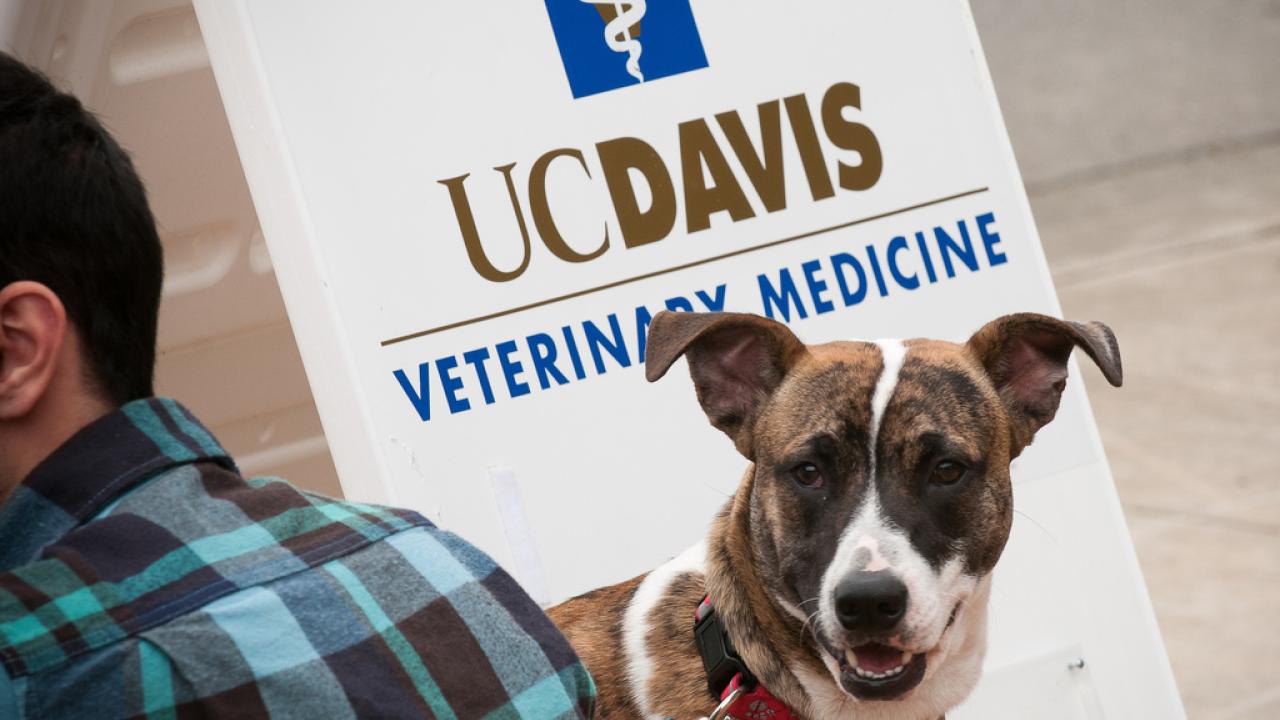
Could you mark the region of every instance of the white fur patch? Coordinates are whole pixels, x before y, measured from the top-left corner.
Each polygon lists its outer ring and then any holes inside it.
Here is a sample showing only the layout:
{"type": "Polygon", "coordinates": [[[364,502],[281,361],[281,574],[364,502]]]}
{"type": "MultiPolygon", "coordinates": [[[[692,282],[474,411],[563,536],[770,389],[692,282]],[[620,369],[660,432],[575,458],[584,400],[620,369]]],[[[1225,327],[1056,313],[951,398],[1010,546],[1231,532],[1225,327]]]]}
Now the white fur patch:
{"type": "Polygon", "coordinates": [[[626,610],[623,627],[623,643],[627,661],[628,680],[636,706],[643,713],[648,713],[650,695],[648,685],[653,669],[653,663],[646,642],[646,635],[650,626],[649,617],[652,611],[666,593],[671,583],[679,576],[691,572],[705,572],[706,542],[700,542],[648,574],[636,590],[626,610]]]}

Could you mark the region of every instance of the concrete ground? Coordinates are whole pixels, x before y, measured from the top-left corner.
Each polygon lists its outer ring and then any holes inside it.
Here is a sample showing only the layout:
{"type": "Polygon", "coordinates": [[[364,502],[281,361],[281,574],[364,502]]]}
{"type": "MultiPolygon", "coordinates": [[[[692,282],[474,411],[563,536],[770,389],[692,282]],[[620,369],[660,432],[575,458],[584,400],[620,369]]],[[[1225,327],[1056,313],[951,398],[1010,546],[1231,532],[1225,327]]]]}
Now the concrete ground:
{"type": "Polygon", "coordinates": [[[1104,320],[1120,340],[1127,378],[1123,392],[1106,392],[1097,374],[1086,376],[1094,409],[1186,708],[1191,718],[1280,718],[1280,370],[1280,3],[1275,0],[1048,0],[1030,3],[973,0],[974,12],[1067,318],[1104,320]]]}

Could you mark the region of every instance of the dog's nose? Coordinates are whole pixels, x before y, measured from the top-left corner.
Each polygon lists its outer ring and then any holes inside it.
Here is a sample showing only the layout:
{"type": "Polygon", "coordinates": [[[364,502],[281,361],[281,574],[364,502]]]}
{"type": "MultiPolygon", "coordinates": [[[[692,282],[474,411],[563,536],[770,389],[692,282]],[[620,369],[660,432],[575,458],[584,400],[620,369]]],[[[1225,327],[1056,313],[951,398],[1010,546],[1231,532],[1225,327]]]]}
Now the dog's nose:
{"type": "Polygon", "coordinates": [[[894,574],[885,571],[851,573],[838,584],[835,591],[835,608],[838,620],[845,629],[852,631],[886,631],[896,626],[905,613],[908,600],[908,589],[894,574]]]}

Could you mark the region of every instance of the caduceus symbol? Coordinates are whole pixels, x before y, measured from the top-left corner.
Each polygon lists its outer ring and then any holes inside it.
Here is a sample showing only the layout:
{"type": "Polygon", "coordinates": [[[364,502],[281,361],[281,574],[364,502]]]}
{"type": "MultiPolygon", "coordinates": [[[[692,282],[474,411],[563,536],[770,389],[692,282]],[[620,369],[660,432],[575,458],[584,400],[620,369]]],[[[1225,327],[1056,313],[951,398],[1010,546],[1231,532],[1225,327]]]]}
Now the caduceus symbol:
{"type": "Polygon", "coordinates": [[[637,38],[640,32],[639,24],[646,11],[646,0],[630,0],[626,2],[611,0],[579,0],[584,3],[594,5],[606,24],[604,33],[607,45],[615,52],[626,52],[628,56],[626,66],[628,73],[641,82],[645,81],[639,65],[642,46],[637,38]]]}

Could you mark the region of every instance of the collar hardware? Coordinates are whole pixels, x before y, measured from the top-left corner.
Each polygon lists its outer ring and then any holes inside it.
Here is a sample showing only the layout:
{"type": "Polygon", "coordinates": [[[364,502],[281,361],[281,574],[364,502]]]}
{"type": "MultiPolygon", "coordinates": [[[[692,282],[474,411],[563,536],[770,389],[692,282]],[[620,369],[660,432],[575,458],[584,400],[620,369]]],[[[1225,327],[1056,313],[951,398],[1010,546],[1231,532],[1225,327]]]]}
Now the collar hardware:
{"type": "Polygon", "coordinates": [[[713,697],[720,699],[735,677],[741,674],[742,678],[740,686],[753,687],[757,681],[738,654],[708,597],[704,597],[695,614],[694,635],[707,677],[709,690],[713,697]]]}
{"type": "Polygon", "coordinates": [[[736,720],[728,714],[732,708],[742,697],[746,692],[746,688],[739,686],[734,688],[729,692],[712,713],[708,716],[707,720],[736,720]]]}

